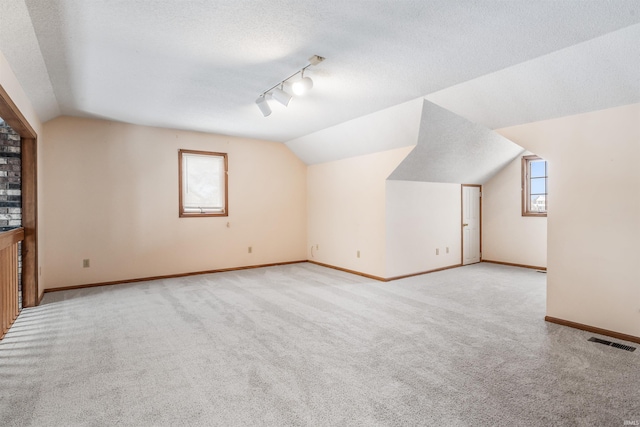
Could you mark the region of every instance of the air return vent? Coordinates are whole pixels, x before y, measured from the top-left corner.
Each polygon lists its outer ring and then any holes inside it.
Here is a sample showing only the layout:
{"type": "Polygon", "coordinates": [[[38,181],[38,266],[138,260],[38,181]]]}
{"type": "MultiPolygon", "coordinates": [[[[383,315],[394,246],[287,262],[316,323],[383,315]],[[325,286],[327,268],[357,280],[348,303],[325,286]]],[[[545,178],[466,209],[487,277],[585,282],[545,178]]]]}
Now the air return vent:
{"type": "Polygon", "coordinates": [[[634,347],[625,345],[601,339],[595,337],[591,337],[588,341],[600,343],[606,345],[617,348],[632,352],[637,348],[634,347]]]}

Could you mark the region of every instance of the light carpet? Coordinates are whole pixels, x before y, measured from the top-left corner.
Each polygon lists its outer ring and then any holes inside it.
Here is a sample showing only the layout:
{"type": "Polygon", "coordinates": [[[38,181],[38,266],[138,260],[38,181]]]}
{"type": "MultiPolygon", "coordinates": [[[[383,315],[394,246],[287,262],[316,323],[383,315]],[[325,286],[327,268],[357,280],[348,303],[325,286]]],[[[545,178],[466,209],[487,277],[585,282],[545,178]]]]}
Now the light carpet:
{"type": "Polygon", "coordinates": [[[0,346],[0,424],[6,426],[391,426],[419,425],[430,426],[616,426],[640,420],[640,349],[633,353],[587,341],[592,334],[544,322],[546,275],[531,270],[488,264],[480,264],[384,283],[305,263],[299,264],[104,287],[47,293],[41,306],[24,310],[0,346]]]}

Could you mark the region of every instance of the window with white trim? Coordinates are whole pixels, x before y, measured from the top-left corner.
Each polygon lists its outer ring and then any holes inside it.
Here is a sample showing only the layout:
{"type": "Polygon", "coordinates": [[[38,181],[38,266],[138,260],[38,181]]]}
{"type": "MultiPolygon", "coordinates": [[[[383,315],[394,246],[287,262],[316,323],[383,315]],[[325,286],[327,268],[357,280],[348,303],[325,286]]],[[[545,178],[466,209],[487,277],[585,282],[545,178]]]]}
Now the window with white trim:
{"type": "Polygon", "coordinates": [[[220,153],[190,150],[179,150],[179,217],[195,217],[228,216],[228,165],[226,153],[220,153]]]}
{"type": "Polygon", "coordinates": [[[547,216],[548,190],[548,166],[546,160],[534,155],[523,156],[522,161],[522,216],[547,216]]]}

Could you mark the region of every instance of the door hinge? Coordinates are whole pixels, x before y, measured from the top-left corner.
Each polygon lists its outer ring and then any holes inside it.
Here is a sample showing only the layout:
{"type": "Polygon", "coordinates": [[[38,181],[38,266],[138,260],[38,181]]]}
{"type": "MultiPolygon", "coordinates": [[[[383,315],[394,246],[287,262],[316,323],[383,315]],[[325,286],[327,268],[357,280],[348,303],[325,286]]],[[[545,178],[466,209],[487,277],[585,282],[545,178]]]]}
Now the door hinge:
{"type": "Polygon", "coordinates": [[[482,192],[479,192],[479,196],[481,199],[482,195],[482,192]]]}

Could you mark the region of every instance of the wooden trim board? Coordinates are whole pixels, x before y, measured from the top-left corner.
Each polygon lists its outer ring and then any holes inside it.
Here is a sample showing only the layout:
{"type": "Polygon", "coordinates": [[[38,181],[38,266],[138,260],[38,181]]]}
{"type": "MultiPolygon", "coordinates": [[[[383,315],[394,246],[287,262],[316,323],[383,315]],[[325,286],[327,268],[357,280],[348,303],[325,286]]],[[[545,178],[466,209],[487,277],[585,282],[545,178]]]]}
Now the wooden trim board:
{"type": "MultiPolygon", "coordinates": [[[[44,293],[60,291],[112,285],[158,280],[196,275],[233,271],[276,266],[302,263],[306,262],[320,266],[337,270],[375,280],[385,282],[389,282],[406,278],[462,267],[462,264],[456,264],[425,271],[404,275],[385,278],[331,265],[310,260],[298,260],[300,261],[283,262],[221,269],[192,272],[132,279],[86,284],[46,289],[45,288],[44,293]]],[[[491,263],[541,270],[546,270],[546,268],[494,261],[486,260],[481,261],[491,263]]]]}
{"type": "Polygon", "coordinates": [[[25,230],[25,234],[22,253],[22,299],[24,307],[33,307],[38,305],[38,278],[38,228],[37,213],[38,209],[37,188],[37,140],[34,138],[29,138],[21,137],[22,184],[22,224],[25,230]]]}
{"type": "MultiPolygon", "coordinates": [[[[191,276],[196,275],[235,271],[259,268],[295,264],[306,262],[324,267],[341,271],[384,282],[388,282],[405,278],[441,271],[462,266],[458,264],[422,272],[388,278],[384,278],[334,266],[309,260],[300,260],[298,261],[284,262],[221,269],[193,272],[175,274],[131,279],[69,286],[45,289],[43,293],[48,293],[60,291],[80,289],[131,283],[191,276]]],[[[40,300],[42,299],[43,295],[41,295],[40,300]]]]}
{"type": "Polygon", "coordinates": [[[545,316],[545,321],[552,323],[577,329],[598,334],[607,336],[626,341],[632,342],[640,344],[640,337],[630,335],[613,331],[600,328],[579,323],[561,319],[549,316],[545,316]]]}
{"type": "Polygon", "coordinates": [[[105,286],[140,282],[166,279],[198,275],[251,269],[285,265],[308,262],[305,260],[301,260],[299,261],[295,261],[246,266],[220,269],[183,273],[168,275],[139,278],[87,284],[45,289],[44,292],[47,293],[61,291],[105,286]]]}
{"type": "Polygon", "coordinates": [[[461,264],[457,264],[426,271],[420,272],[404,275],[387,278],[371,275],[364,273],[339,267],[310,260],[308,260],[309,263],[341,271],[348,273],[353,274],[383,282],[388,282],[411,277],[432,273],[449,269],[460,267],[463,265],[461,264]]]}
{"type": "Polygon", "coordinates": [[[361,276],[367,278],[385,282],[389,280],[388,279],[352,270],[327,264],[321,263],[316,261],[308,260],[309,263],[328,268],[341,271],[352,274],[361,276]]]}
{"type": "Polygon", "coordinates": [[[547,267],[534,266],[521,264],[505,262],[500,261],[490,260],[483,259],[481,262],[484,262],[509,266],[525,268],[539,270],[543,271],[547,271],[547,267]]]}
{"type": "Polygon", "coordinates": [[[421,272],[404,275],[391,277],[384,280],[387,281],[393,281],[406,278],[422,275],[437,272],[455,268],[461,267],[464,265],[460,264],[454,264],[456,265],[452,265],[434,269],[421,272]]]}
{"type": "Polygon", "coordinates": [[[24,228],[18,228],[4,232],[0,232],[0,250],[4,249],[13,245],[23,240],[25,235],[24,228]]]}
{"type": "Polygon", "coordinates": [[[1,84],[0,85],[0,115],[7,124],[23,138],[36,138],[37,134],[26,119],[17,106],[12,100],[1,84]]]}
{"type": "Polygon", "coordinates": [[[38,207],[37,192],[37,134],[33,128],[6,91],[0,83],[0,116],[21,137],[22,201],[22,224],[24,228],[24,240],[22,244],[22,299],[23,307],[32,307],[38,305],[39,282],[38,269],[38,222],[37,211],[38,207]]]}

